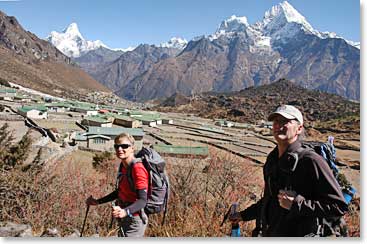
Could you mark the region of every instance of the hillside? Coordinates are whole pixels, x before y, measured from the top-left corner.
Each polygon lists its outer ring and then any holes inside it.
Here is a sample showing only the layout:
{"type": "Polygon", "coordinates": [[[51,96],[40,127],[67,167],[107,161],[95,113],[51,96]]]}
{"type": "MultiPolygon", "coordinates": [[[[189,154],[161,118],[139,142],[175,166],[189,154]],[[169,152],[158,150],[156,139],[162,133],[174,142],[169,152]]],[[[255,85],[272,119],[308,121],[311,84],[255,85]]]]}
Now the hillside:
{"type": "Polygon", "coordinates": [[[222,93],[207,93],[189,98],[183,99],[181,94],[176,94],[166,100],[154,108],[160,111],[171,112],[193,113],[201,117],[216,119],[223,118],[236,122],[257,123],[262,120],[267,120],[267,115],[276,109],[280,104],[290,104],[299,108],[304,113],[305,127],[322,127],[323,124],[330,129],[352,130],[359,134],[360,128],[360,107],[359,103],[349,101],[340,96],[318,91],[305,89],[285,79],[281,79],[274,83],[257,87],[251,87],[238,92],[222,93]],[[178,98],[180,105],[175,105],[178,98]],[[181,101],[187,101],[184,105],[181,101]],[[337,123],[339,127],[334,127],[337,123]]]}
{"type": "Polygon", "coordinates": [[[71,63],[71,60],[51,44],[44,40],[40,39],[32,33],[23,29],[14,16],[8,16],[0,10],[0,78],[20,85],[29,88],[41,91],[52,95],[76,98],[82,96],[91,91],[104,91],[108,93],[109,89],[103,86],[82,70],[71,63]]]}

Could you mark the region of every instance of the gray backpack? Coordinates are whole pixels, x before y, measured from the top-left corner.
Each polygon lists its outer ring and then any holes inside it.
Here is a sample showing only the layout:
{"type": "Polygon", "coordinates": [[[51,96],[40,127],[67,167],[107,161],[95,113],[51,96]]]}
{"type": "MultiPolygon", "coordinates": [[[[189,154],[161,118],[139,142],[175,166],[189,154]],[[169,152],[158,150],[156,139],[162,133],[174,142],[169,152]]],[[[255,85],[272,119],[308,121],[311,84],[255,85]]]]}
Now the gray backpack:
{"type": "Polygon", "coordinates": [[[169,179],[165,171],[165,161],[153,148],[149,148],[143,147],[135,156],[137,160],[136,160],[130,164],[127,170],[127,176],[131,190],[135,193],[135,186],[132,175],[132,170],[135,164],[142,162],[149,175],[148,188],[147,203],[143,211],[148,215],[164,212],[164,217],[162,223],[163,224],[165,220],[167,209],[169,194],[169,179]]]}

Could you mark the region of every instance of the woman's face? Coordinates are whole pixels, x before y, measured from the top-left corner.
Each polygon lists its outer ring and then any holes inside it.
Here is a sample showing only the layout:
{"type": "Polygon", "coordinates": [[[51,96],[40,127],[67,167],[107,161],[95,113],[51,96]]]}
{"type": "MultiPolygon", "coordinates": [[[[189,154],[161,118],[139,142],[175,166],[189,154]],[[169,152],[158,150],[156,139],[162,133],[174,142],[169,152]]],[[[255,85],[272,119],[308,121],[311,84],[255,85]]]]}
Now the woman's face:
{"type": "Polygon", "coordinates": [[[116,143],[115,141],[115,146],[114,144],[116,156],[123,161],[127,161],[131,160],[134,155],[134,147],[128,139],[129,138],[120,138],[116,143]]]}

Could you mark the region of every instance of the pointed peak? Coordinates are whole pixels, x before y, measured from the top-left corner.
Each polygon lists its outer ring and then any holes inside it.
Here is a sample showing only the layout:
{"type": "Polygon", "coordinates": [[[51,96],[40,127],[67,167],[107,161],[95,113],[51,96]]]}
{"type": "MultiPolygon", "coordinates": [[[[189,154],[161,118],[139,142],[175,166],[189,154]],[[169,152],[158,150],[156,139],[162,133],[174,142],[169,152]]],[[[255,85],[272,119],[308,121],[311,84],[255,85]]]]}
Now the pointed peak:
{"type": "Polygon", "coordinates": [[[78,27],[77,23],[73,22],[74,23],[71,23],[68,27],[63,30],[63,33],[69,33],[71,32],[76,33],[80,33],[78,27]]]}
{"type": "Polygon", "coordinates": [[[268,11],[266,11],[263,21],[263,24],[266,25],[271,22],[278,22],[278,25],[283,19],[283,22],[289,23],[291,22],[298,23],[304,26],[304,27],[312,32],[313,28],[311,26],[307,21],[304,16],[299,13],[293,6],[286,1],[284,1],[274,6],[268,11]]]}

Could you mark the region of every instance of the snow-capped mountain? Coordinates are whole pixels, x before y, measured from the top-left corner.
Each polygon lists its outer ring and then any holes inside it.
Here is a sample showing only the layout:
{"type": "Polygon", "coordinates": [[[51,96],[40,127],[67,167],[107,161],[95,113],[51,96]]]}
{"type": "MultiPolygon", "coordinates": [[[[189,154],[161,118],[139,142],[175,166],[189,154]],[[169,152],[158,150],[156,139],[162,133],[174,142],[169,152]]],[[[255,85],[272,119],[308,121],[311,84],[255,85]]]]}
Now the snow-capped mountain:
{"type": "Polygon", "coordinates": [[[162,43],[158,46],[168,48],[183,49],[185,48],[188,42],[186,39],[183,39],[179,37],[173,37],[167,42],[162,43]]]}
{"type": "Polygon", "coordinates": [[[284,78],[309,89],[317,89],[341,95],[350,99],[359,100],[359,86],[360,82],[359,59],[360,55],[359,44],[346,40],[332,32],[321,32],[314,29],[304,16],[285,1],[267,10],[263,18],[253,24],[249,24],[247,18],[233,15],[221,23],[213,34],[208,36],[203,35],[196,37],[189,41],[176,37],[167,42],[156,45],[142,44],[131,51],[111,56],[102,48],[93,51],[74,60],[97,80],[114,91],[117,95],[126,99],[139,100],[144,100],[168,97],[177,92],[187,95],[209,91],[237,91],[248,87],[272,83],[279,79],[284,78]]]}
{"type": "Polygon", "coordinates": [[[215,35],[219,37],[220,35],[224,35],[227,33],[241,32],[245,32],[249,26],[248,22],[246,17],[237,17],[234,15],[232,15],[229,19],[222,21],[222,22],[214,35],[215,35]]]}
{"type": "Polygon", "coordinates": [[[76,23],[72,23],[60,33],[53,30],[50,35],[46,39],[55,46],[62,52],[66,55],[73,58],[81,56],[82,54],[92,50],[98,49],[99,47],[103,47],[108,48],[101,40],[91,41],[85,40],[79,31],[78,27],[76,23]]]}
{"type": "Polygon", "coordinates": [[[228,19],[223,21],[217,29],[216,32],[208,37],[212,41],[224,35],[228,37],[240,33],[245,33],[254,47],[265,47],[263,46],[272,47],[276,43],[280,42],[285,43],[290,40],[301,31],[307,34],[312,34],[322,39],[331,38],[335,38],[344,39],[346,42],[355,47],[360,48],[360,43],[353,42],[345,39],[332,32],[321,32],[314,29],[304,16],[303,16],[291,5],[286,1],[274,6],[268,11],[266,11],[263,19],[250,26],[246,17],[238,17],[234,15],[228,19]]]}
{"type": "MultiPolygon", "coordinates": [[[[177,92],[187,95],[209,91],[221,92],[236,91],[249,87],[272,83],[279,79],[284,78],[309,89],[316,89],[340,95],[350,99],[359,100],[360,68],[359,62],[360,52],[357,48],[358,44],[346,40],[331,32],[321,32],[313,28],[309,22],[295,9],[286,0],[266,11],[262,19],[253,24],[249,24],[246,17],[231,16],[229,19],[222,21],[215,32],[208,36],[199,36],[189,41],[184,50],[174,57],[160,60],[142,72],[133,74],[129,72],[129,80],[118,80],[114,89],[116,94],[127,99],[147,100],[168,97],[177,92]],[[120,90],[117,89],[120,84],[120,90]]],[[[124,74],[124,69],[119,71],[124,74]]]]}

